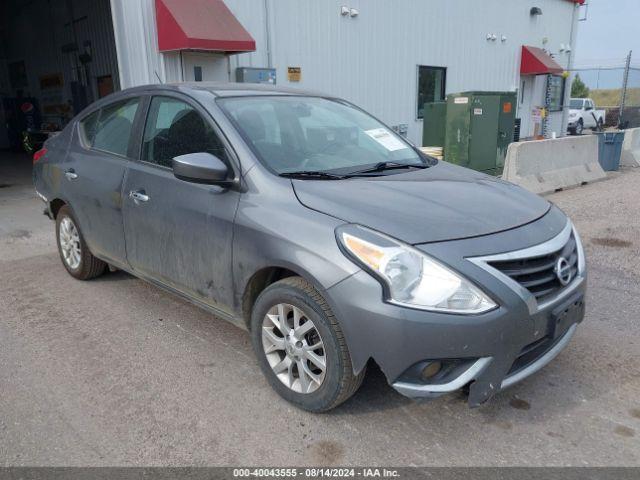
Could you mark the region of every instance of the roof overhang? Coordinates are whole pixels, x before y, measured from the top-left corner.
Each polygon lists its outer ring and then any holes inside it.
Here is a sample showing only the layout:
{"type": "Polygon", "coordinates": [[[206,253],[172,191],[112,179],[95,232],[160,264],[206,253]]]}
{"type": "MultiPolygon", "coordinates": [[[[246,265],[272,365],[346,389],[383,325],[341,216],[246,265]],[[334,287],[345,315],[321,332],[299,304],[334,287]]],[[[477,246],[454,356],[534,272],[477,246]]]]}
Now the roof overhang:
{"type": "Polygon", "coordinates": [[[254,39],[244,28],[225,4],[223,0],[155,0],[158,43],[160,52],[183,50],[199,50],[232,53],[255,51],[256,47],[254,39]]]}
{"type": "Polygon", "coordinates": [[[521,65],[520,70],[521,75],[561,74],[564,70],[552,57],[541,48],[529,46],[523,46],[522,49],[521,65]]]}

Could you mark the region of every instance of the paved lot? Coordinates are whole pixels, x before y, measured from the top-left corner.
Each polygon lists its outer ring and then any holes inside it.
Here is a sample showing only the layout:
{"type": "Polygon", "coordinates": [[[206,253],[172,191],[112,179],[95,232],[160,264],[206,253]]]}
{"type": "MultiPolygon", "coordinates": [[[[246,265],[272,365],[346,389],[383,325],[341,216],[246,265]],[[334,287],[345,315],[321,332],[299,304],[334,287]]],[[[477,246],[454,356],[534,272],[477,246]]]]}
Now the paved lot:
{"type": "Polygon", "coordinates": [[[470,410],[462,397],[453,395],[419,405],[393,392],[379,372],[373,370],[356,396],[331,414],[311,415],[289,406],[273,393],[259,373],[247,334],[183,301],[123,273],[110,274],[92,282],[78,282],[65,273],[54,249],[53,224],[41,215],[42,206],[30,187],[30,160],[4,154],[0,159],[0,456],[0,465],[183,465],[256,464],[267,465],[346,464],[365,465],[640,465],[640,189],[640,168],[595,184],[555,194],[549,197],[571,215],[581,231],[589,257],[590,270],[587,318],[567,349],[543,371],[478,409],[470,410]]]}

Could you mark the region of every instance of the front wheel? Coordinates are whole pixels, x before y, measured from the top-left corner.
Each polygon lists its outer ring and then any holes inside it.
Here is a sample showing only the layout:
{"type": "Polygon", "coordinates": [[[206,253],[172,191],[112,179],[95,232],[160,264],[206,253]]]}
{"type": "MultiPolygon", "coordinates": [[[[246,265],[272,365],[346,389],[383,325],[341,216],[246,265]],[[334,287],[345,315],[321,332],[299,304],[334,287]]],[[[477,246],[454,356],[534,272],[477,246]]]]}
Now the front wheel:
{"type": "Polygon", "coordinates": [[[56,217],[56,234],[58,250],[63,264],[67,271],[74,277],[81,280],[87,280],[101,275],[106,270],[106,263],[93,256],[89,250],[80,231],[77,222],[68,206],[61,207],[56,217]]]}
{"type": "Polygon", "coordinates": [[[578,135],[582,135],[584,130],[584,124],[582,119],[580,119],[577,124],[575,128],[575,134],[578,135]]]}
{"type": "Polygon", "coordinates": [[[354,375],[350,357],[343,334],[330,308],[323,297],[310,283],[299,277],[290,277],[277,282],[267,288],[258,298],[252,311],[251,326],[252,343],[262,370],[271,385],[278,394],[301,409],[314,412],[322,412],[334,408],[352,396],[361,385],[365,372],[354,375]]]}

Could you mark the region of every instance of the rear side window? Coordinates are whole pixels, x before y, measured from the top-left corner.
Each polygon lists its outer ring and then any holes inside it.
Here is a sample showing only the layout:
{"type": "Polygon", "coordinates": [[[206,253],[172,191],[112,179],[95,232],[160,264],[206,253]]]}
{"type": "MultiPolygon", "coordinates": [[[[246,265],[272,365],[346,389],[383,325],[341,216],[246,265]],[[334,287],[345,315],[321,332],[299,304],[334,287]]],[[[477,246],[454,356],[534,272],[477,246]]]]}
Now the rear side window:
{"type": "Polygon", "coordinates": [[[189,104],[175,98],[158,96],[153,98],[150,106],[145,128],[143,140],[142,160],[171,168],[171,161],[174,157],[190,153],[205,152],[213,154],[223,161],[227,161],[226,149],[210,123],[196,110],[189,104]]]}
{"type": "Polygon", "coordinates": [[[100,109],[91,114],[80,121],[80,130],[83,142],[86,146],[91,147],[95,138],[95,135],[98,124],[100,109]]]}
{"type": "Polygon", "coordinates": [[[80,122],[80,127],[84,143],[90,148],[107,152],[126,157],[131,139],[134,119],[140,102],[139,98],[134,98],[121,101],[104,107],[100,110],[91,114],[80,122]]]}

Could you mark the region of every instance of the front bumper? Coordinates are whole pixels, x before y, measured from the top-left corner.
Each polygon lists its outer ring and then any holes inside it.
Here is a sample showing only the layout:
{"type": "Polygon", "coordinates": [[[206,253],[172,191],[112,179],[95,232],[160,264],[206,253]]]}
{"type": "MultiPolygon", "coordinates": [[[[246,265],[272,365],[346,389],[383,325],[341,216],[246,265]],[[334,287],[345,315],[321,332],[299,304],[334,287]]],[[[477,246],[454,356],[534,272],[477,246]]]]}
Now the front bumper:
{"type": "MultiPolygon", "coordinates": [[[[584,314],[584,296],[586,285],[586,272],[583,264],[578,276],[557,297],[538,306],[522,291],[463,256],[458,264],[449,262],[455,268],[474,280],[500,304],[499,308],[479,315],[457,315],[401,308],[382,301],[382,289],[379,283],[365,272],[359,272],[329,289],[328,299],[341,323],[352,358],[354,370],[360,371],[371,357],[379,365],[391,385],[401,394],[414,398],[433,398],[469,385],[469,405],[477,406],[485,402],[499,391],[510,386],[536,372],[550,362],[568,344],[584,314]],[[425,380],[416,375],[417,367],[431,361],[455,361],[458,365],[443,377],[425,380]]],[[[453,246],[465,251],[469,241],[459,241],[453,246]]],[[[526,228],[524,232],[515,232],[507,235],[527,235],[526,228]]],[[[564,227],[556,230],[556,236],[565,231],[564,227]]],[[[580,254],[584,261],[584,254],[580,248],[580,254]]]]}

